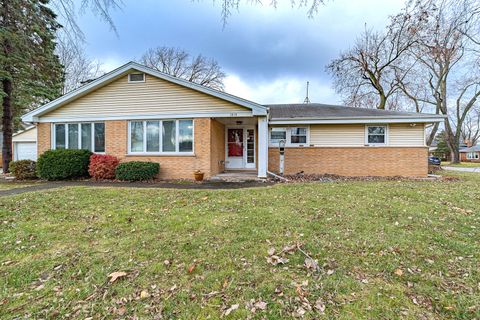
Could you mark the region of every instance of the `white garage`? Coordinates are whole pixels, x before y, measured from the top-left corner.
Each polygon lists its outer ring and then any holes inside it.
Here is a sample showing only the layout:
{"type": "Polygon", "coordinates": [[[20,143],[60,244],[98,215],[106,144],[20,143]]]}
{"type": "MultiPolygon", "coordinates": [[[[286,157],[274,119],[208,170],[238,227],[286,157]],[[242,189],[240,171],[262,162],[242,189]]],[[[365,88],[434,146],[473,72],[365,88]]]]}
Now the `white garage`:
{"type": "Polygon", "coordinates": [[[13,160],[32,160],[37,161],[37,128],[34,126],[28,128],[13,135],[12,139],[13,145],[13,160]]]}

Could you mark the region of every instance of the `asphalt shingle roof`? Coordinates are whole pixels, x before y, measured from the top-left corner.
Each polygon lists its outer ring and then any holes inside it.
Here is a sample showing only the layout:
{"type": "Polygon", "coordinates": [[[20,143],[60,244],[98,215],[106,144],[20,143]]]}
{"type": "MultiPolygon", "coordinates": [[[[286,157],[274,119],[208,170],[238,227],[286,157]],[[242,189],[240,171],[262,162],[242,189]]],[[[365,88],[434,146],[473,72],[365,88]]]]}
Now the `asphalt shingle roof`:
{"type": "Polygon", "coordinates": [[[429,118],[437,115],[430,114],[412,113],[406,112],[392,111],[351,107],[313,103],[307,104],[278,104],[264,105],[270,109],[270,119],[274,120],[283,119],[298,119],[307,118],[311,119],[346,118],[383,118],[387,117],[392,118],[414,118],[427,117],[429,118]]]}
{"type": "Polygon", "coordinates": [[[480,152],[480,145],[475,145],[477,146],[467,147],[469,148],[465,148],[458,150],[461,152],[480,152]]]}

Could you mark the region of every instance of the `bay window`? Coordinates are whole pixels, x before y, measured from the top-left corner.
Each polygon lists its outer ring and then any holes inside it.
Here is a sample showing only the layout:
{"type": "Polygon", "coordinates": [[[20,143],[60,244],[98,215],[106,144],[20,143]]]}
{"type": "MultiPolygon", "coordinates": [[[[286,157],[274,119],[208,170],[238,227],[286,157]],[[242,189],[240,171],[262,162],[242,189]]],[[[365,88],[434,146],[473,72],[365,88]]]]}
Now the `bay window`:
{"type": "Polygon", "coordinates": [[[68,123],[54,124],[53,135],[53,149],[86,149],[95,152],[101,153],[105,152],[105,123],[96,122],[94,123],[68,123]]]}
{"type": "Polygon", "coordinates": [[[137,121],[131,121],[129,124],[129,153],[136,154],[148,153],[163,154],[169,154],[173,153],[186,154],[193,152],[193,120],[190,119],[186,120],[159,120],[137,121]]]}

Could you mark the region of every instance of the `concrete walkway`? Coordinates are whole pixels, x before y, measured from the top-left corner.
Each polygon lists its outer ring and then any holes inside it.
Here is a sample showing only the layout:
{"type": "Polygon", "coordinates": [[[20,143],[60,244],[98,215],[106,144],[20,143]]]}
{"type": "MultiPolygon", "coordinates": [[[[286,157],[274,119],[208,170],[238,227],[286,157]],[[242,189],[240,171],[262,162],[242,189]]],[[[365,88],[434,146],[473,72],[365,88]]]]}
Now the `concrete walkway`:
{"type": "Polygon", "coordinates": [[[442,169],[447,170],[455,171],[468,172],[476,172],[480,173],[480,167],[459,167],[445,166],[441,166],[442,169]]]}
{"type": "Polygon", "coordinates": [[[214,190],[221,190],[238,189],[269,186],[273,184],[272,182],[250,181],[252,182],[211,182],[209,181],[201,183],[184,183],[162,182],[155,183],[129,182],[106,182],[84,181],[62,181],[60,182],[50,182],[38,183],[35,185],[4,190],[0,190],[0,197],[13,195],[37,191],[47,190],[65,187],[81,186],[88,187],[105,187],[130,188],[171,189],[214,190]]]}

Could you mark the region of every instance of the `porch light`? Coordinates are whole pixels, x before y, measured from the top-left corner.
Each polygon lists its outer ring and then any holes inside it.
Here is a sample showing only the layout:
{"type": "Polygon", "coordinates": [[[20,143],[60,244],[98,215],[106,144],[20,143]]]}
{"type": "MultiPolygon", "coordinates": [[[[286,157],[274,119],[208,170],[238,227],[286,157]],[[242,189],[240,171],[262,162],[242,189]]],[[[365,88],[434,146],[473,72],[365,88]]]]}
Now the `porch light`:
{"type": "Polygon", "coordinates": [[[243,121],[239,120],[237,120],[236,123],[238,125],[242,125],[243,123],[243,121]]]}

